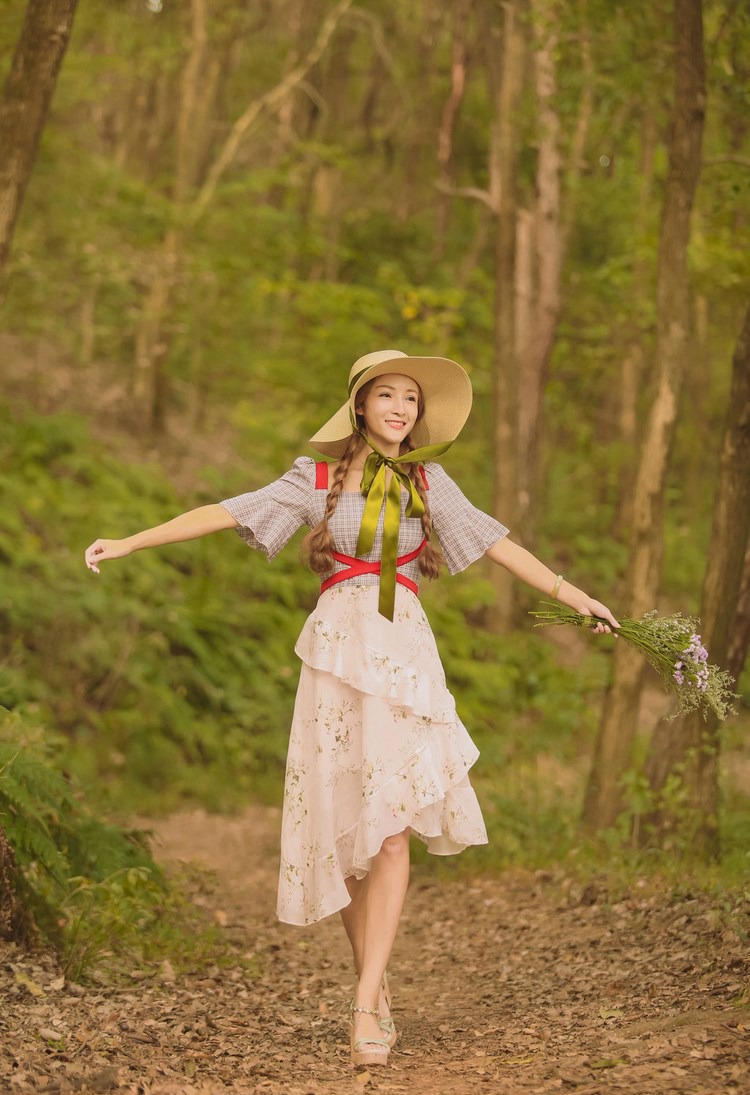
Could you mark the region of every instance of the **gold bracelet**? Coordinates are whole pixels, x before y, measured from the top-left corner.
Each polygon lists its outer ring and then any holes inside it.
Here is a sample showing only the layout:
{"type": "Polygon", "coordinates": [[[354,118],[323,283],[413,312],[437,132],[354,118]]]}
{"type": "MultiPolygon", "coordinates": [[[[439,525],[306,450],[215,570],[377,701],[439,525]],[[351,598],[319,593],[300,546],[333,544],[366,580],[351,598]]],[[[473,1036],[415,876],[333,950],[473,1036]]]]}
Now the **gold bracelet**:
{"type": "Polygon", "coordinates": [[[552,591],[551,596],[553,600],[557,600],[561,586],[564,580],[563,575],[557,575],[554,587],[552,591]]]}

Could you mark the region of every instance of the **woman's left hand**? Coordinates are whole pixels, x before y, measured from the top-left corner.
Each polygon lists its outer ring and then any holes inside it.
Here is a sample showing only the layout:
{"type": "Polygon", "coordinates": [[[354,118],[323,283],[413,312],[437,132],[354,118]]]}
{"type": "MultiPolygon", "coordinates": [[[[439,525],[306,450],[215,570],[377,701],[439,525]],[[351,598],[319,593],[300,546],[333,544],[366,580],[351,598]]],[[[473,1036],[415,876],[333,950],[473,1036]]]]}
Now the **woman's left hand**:
{"type": "Polygon", "coordinates": [[[577,604],[570,606],[582,614],[599,618],[593,626],[594,632],[599,634],[616,632],[620,625],[608,607],[599,601],[584,595],[583,599],[579,598],[577,604]]]}

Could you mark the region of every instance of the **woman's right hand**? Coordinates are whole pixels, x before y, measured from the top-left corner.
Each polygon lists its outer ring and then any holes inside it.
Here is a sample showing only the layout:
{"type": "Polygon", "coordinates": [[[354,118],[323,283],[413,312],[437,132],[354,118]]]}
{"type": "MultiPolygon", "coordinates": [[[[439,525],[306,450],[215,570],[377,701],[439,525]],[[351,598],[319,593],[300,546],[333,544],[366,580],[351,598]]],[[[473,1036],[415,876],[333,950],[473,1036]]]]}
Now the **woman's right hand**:
{"type": "Polygon", "coordinates": [[[129,538],[123,539],[97,539],[85,550],[85,558],[86,566],[95,573],[100,573],[99,568],[96,564],[108,559],[120,558],[129,555],[132,551],[129,538]]]}

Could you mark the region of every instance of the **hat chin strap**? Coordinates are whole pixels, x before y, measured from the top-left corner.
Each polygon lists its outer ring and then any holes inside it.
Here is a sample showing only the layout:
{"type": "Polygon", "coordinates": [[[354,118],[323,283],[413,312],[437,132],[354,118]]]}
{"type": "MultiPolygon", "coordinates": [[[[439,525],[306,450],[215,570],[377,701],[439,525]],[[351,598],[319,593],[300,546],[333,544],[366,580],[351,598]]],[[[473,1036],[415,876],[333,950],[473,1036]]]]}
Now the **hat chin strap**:
{"type": "Polygon", "coordinates": [[[356,428],[372,451],[365,460],[360,489],[366,500],[355,553],[359,557],[369,554],[373,547],[380,511],[385,497],[385,507],[378,611],[391,621],[394,614],[399,531],[401,512],[401,490],[402,486],[410,493],[405,512],[407,517],[422,518],[425,508],[414,484],[403,465],[416,462],[421,463],[443,454],[450,448],[452,441],[424,446],[397,457],[387,457],[377,448],[362,430],[356,428]],[[386,489],[386,467],[394,473],[386,489]]]}

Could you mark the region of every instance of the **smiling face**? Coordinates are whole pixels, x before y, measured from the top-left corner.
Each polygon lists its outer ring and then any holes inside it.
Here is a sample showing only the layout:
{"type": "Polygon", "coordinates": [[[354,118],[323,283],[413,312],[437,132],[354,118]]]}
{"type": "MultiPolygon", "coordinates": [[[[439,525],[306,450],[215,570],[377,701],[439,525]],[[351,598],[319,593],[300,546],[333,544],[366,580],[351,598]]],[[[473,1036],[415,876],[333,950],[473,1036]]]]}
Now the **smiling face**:
{"type": "Polygon", "coordinates": [[[363,388],[363,398],[357,400],[356,412],[364,417],[364,431],[376,446],[387,456],[399,455],[401,442],[408,436],[421,414],[421,392],[416,382],[410,377],[400,374],[385,374],[376,378],[363,388]]]}

